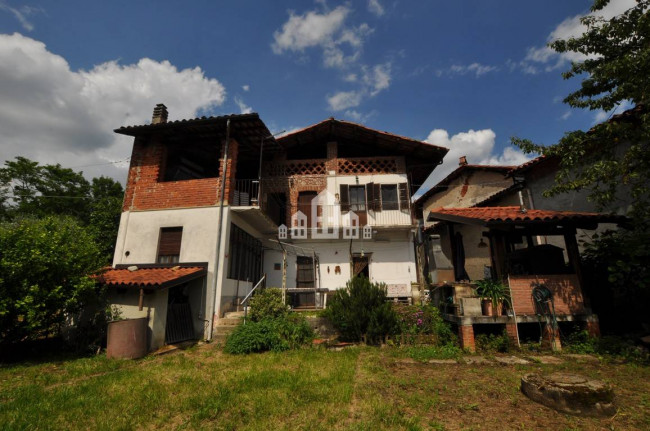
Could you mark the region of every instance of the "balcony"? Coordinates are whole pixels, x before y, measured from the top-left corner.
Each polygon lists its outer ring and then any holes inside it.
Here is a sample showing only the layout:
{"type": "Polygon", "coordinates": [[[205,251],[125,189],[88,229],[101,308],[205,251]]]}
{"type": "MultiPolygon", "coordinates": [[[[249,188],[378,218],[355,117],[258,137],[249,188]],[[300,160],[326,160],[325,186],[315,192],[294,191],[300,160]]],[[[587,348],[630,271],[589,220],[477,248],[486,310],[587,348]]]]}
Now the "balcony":
{"type": "Polygon", "coordinates": [[[230,205],[233,206],[242,206],[246,207],[251,206],[259,206],[260,188],[260,181],[256,179],[243,179],[234,181],[234,188],[232,198],[230,205]]]}
{"type": "Polygon", "coordinates": [[[298,211],[302,212],[306,218],[308,228],[329,228],[351,226],[357,225],[361,227],[367,225],[380,228],[385,227],[408,227],[413,225],[412,217],[408,209],[372,210],[368,210],[365,205],[358,208],[357,211],[352,210],[348,211],[341,211],[341,205],[321,205],[301,207],[302,206],[295,206],[290,208],[290,214],[294,219],[298,211]],[[315,219],[315,224],[311,221],[315,219]]]}

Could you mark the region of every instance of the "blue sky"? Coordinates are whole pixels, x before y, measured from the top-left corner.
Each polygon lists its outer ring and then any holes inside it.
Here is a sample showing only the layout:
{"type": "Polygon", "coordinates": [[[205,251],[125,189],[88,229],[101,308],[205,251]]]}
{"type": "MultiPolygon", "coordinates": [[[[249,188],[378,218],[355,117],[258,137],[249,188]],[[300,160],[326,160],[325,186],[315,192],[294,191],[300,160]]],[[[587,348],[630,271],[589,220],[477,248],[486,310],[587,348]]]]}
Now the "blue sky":
{"type": "MultiPolygon", "coordinates": [[[[572,110],[560,100],[579,85],[579,80],[563,81],[561,74],[575,57],[557,55],[544,46],[551,39],[580,34],[579,16],[589,12],[590,1],[418,1],[414,0],[298,1],[142,1],[88,2],[0,0],[0,158],[4,160],[23,155],[47,163],[57,162],[93,175],[106,174],[124,181],[128,164],[122,161],[130,156],[131,140],[111,133],[121,125],[148,123],[155,102],[167,104],[171,119],[256,111],[273,132],[298,129],[332,116],[452,148],[444,163],[428,182],[434,182],[456,166],[459,155],[467,155],[470,163],[518,164],[527,158],[509,145],[510,136],[526,137],[543,144],[555,143],[567,130],[586,129],[610,114],[572,110]]],[[[616,0],[603,13],[610,16],[633,6],[633,0],[616,0]]]]}

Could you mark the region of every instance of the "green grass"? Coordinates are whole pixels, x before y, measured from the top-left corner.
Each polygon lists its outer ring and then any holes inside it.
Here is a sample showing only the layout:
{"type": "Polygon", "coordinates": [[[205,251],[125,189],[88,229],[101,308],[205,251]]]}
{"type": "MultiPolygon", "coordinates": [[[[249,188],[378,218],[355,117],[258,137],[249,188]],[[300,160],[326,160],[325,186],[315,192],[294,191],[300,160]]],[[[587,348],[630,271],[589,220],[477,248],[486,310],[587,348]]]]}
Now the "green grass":
{"type": "Polygon", "coordinates": [[[440,353],[425,347],[402,349],[352,348],[337,352],[311,348],[287,352],[232,356],[223,353],[212,344],[160,357],[151,357],[136,361],[117,361],[99,357],[37,364],[0,367],[0,429],[105,429],[116,430],[147,429],[292,430],[297,429],[320,430],[530,429],[650,429],[650,368],[629,364],[595,363],[572,360],[556,365],[504,366],[500,365],[426,364],[410,358],[439,357],[440,353]],[[556,413],[529,400],[519,392],[519,380],[524,373],[563,371],[576,372],[613,383],[621,408],[614,419],[579,418],[556,413]]]}

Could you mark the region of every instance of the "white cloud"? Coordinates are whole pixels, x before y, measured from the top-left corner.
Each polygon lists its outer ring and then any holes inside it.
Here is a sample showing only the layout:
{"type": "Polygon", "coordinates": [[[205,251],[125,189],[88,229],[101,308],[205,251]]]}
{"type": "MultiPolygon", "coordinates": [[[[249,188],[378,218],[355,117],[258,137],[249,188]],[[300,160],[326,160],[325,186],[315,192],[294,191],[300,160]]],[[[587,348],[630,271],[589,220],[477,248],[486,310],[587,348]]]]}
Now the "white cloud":
{"type": "Polygon", "coordinates": [[[500,69],[497,66],[485,65],[475,62],[469,65],[452,65],[449,70],[450,73],[458,74],[463,75],[470,73],[471,74],[475,74],[475,77],[479,77],[490,72],[497,71],[500,69]]]}
{"type": "Polygon", "coordinates": [[[611,111],[607,111],[599,110],[595,111],[593,120],[593,124],[597,124],[610,119],[614,115],[619,114],[633,107],[632,102],[625,100],[611,111]]]}
{"type": "Polygon", "coordinates": [[[243,91],[248,92],[250,90],[250,86],[248,85],[243,85],[242,88],[243,91]]]}
{"type": "Polygon", "coordinates": [[[363,82],[369,87],[370,96],[374,96],[385,89],[389,88],[391,77],[391,63],[387,63],[382,65],[376,65],[371,69],[364,67],[363,70],[363,82]]]}
{"type": "Polygon", "coordinates": [[[377,16],[382,16],[385,14],[385,10],[383,6],[380,4],[379,0],[369,0],[368,3],[368,10],[372,13],[377,16]]]}
{"type": "Polygon", "coordinates": [[[24,6],[19,9],[9,6],[4,0],[0,0],[0,9],[10,13],[18,20],[23,28],[28,31],[32,31],[34,29],[34,25],[27,19],[28,16],[37,13],[45,12],[40,8],[36,8],[28,6],[24,6]]]}
{"type": "MultiPolygon", "coordinates": [[[[573,52],[557,53],[547,46],[528,48],[525,58],[518,64],[524,73],[533,74],[539,73],[541,70],[550,71],[563,67],[566,63],[574,61],[581,61],[589,57],[585,55],[573,52]]],[[[551,32],[547,38],[547,44],[563,38],[565,40],[573,37],[577,37],[586,31],[586,27],[580,22],[580,18],[586,15],[577,15],[565,19],[551,32]]],[[[617,0],[611,2],[603,9],[594,13],[589,13],[588,15],[602,16],[603,18],[608,19],[618,15],[635,6],[635,0],[617,0]]]]}
{"type": "Polygon", "coordinates": [[[245,114],[252,113],[253,109],[249,106],[245,104],[243,100],[239,97],[234,97],[234,101],[237,105],[239,107],[240,111],[241,114],[245,114]]]}
{"type": "Polygon", "coordinates": [[[352,11],[349,6],[345,5],[321,12],[313,10],[297,16],[293,11],[289,11],[289,19],[285,22],[280,30],[274,32],[274,41],[271,46],[274,53],[281,54],[288,51],[302,53],[309,48],[321,48],[324,67],[344,69],[349,67],[358,61],[366,37],[374,31],[365,22],[355,27],[346,24],[346,20],[352,11]]]}
{"type": "Polygon", "coordinates": [[[339,111],[358,106],[361,102],[362,98],[362,93],[355,91],[340,91],[331,96],[327,97],[327,101],[329,105],[329,109],[335,111],[339,111]]]}
{"type": "MultiPolygon", "coordinates": [[[[150,121],[152,110],[156,103],[165,103],[169,110],[171,119],[194,117],[199,110],[208,111],[223,103],[226,93],[222,84],[215,79],[208,79],[200,68],[179,70],[166,60],[161,62],[144,58],[135,64],[121,65],[114,61],[102,63],[87,71],[72,71],[64,58],[49,51],[41,42],[16,33],[12,35],[0,34],[0,159],[0,163],[20,155],[45,163],[59,163],[69,167],[104,163],[114,160],[122,160],[130,156],[133,139],[113,133],[112,129],[125,125],[143,124],[150,121]]],[[[91,176],[105,174],[123,180],[126,174],[125,166],[106,165],[82,170],[91,176]]]]}
{"type": "Polygon", "coordinates": [[[526,155],[519,150],[511,146],[506,147],[501,153],[495,153],[495,144],[496,134],[491,129],[473,130],[456,134],[450,137],[448,132],[443,129],[433,129],[425,141],[432,144],[449,148],[449,151],[445,157],[442,165],[438,166],[429,177],[421,188],[422,193],[437,183],[458,167],[459,157],[466,156],[469,164],[513,165],[518,165],[532,158],[526,155]]]}
{"type": "Polygon", "coordinates": [[[565,112],[561,117],[562,120],[566,120],[572,115],[572,111],[569,110],[565,112]]]}
{"type": "Polygon", "coordinates": [[[368,113],[360,112],[356,110],[345,110],[344,117],[358,123],[364,123],[377,114],[377,111],[374,110],[368,113]]]}

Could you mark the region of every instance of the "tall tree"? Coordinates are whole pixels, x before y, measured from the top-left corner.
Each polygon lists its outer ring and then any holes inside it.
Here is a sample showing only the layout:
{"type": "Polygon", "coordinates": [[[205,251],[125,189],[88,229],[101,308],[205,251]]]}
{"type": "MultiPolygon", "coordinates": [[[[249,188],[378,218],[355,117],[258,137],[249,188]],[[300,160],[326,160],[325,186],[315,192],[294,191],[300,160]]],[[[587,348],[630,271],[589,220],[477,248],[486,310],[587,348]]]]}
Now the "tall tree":
{"type": "Polygon", "coordinates": [[[585,132],[580,130],[569,132],[555,145],[547,146],[537,145],[526,139],[513,138],[513,143],[528,153],[534,152],[559,157],[560,168],[556,176],[556,183],[546,194],[553,195],[573,190],[587,190],[590,198],[603,209],[613,208],[620,193],[629,194],[633,200],[631,212],[637,223],[646,224],[650,213],[650,116],[648,109],[650,90],[650,16],[648,11],[650,0],[638,0],[636,5],[625,12],[608,20],[597,15],[611,0],[596,0],[590,10],[594,13],[581,19],[587,30],[578,37],[554,41],[548,45],[559,53],[579,53],[585,56],[583,60],[573,62],[570,69],[562,75],[566,79],[582,77],[580,88],[568,95],[564,100],[570,107],[609,111],[617,107],[631,105],[633,108],[602,123],[585,132]]]}
{"type": "Polygon", "coordinates": [[[119,224],[124,192],[122,185],[111,178],[102,176],[98,178],[93,178],[91,188],[92,200],[90,205],[89,224],[90,230],[94,237],[101,252],[107,263],[112,260],[119,224]]]}

